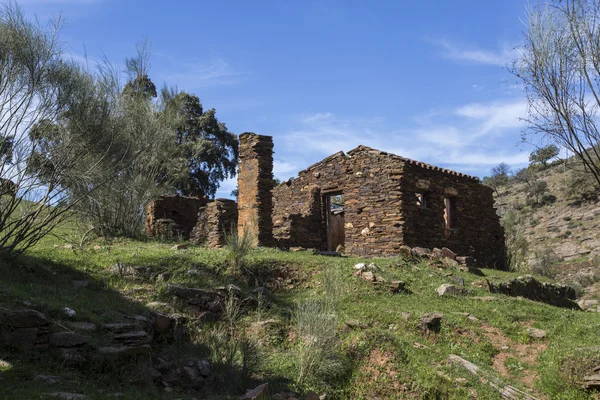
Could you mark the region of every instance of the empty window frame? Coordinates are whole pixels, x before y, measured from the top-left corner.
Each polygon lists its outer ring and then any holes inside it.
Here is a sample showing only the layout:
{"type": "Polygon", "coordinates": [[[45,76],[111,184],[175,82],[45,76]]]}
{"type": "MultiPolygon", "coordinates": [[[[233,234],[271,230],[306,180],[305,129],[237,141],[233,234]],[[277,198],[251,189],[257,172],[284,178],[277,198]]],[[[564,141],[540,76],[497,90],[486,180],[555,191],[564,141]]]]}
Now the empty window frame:
{"type": "Polygon", "coordinates": [[[422,208],[427,208],[427,197],[425,193],[415,193],[416,202],[419,207],[422,208]]]}
{"type": "Polygon", "coordinates": [[[446,229],[450,230],[455,229],[455,200],[452,198],[445,198],[444,219],[445,219],[446,229]]]}

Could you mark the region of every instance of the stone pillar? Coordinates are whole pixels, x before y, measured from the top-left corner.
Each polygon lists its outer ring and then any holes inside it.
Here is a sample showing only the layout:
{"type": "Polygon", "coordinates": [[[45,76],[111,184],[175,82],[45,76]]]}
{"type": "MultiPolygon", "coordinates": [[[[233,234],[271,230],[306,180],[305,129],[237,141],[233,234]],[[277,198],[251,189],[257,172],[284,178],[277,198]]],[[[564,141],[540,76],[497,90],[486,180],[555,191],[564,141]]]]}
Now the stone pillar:
{"type": "Polygon", "coordinates": [[[274,185],[273,174],[273,142],[272,137],[248,133],[244,133],[239,136],[238,192],[238,231],[241,236],[245,229],[249,229],[255,239],[257,245],[268,246],[273,244],[273,233],[272,212],[273,208],[272,191],[274,185]]]}

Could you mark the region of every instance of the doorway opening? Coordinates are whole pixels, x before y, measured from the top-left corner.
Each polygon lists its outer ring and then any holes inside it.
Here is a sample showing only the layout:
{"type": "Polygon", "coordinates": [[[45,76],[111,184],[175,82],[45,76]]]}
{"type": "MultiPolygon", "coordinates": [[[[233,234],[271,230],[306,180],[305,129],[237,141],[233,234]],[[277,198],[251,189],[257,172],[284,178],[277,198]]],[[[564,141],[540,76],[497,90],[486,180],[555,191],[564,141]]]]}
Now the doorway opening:
{"type": "Polygon", "coordinates": [[[324,196],[324,200],[326,215],[326,221],[327,251],[336,251],[343,252],[345,245],[344,213],[344,197],[342,192],[336,192],[334,193],[329,193],[324,196]]]}

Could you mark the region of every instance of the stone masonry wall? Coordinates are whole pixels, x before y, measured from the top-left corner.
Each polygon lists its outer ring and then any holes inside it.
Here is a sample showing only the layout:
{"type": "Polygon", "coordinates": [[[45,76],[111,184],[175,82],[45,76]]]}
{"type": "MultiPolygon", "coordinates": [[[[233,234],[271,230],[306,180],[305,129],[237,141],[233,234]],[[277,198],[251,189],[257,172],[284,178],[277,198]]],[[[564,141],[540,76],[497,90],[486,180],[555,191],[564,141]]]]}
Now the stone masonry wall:
{"type": "Polygon", "coordinates": [[[207,204],[206,198],[188,197],[184,197],[176,195],[164,195],[148,204],[145,211],[146,217],[145,222],[146,232],[149,237],[156,236],[161,225],[160,220],[172,220],[177,224],[183,236],[187,238],[194,227],[196,223],[199,208],[207,204]]]}
{"type": "Polygon", "coordinates": [[[504,232],[496,213],[491,189],[481,184],[478,179],[465,175],[413,162],[405,164],[401,187],[403,195],[402,210],[404,222],[404,243],[411,247],[439,248],[446,247],[460,255],[471,256],[476,259],[478,266],[485,266],[502,269],[505,267],[504,232]],[[451,215],[451,229],[447,229],[445,217],[446,198],[450,199],[451,215]],[[417,203],[416,192],[425,196],[425,208],[417,203]]]}
{"type": "Polygon", "coordinates": [[[288,247],[297,246],[327,250],[324,196],[342,192],[345,200],[345,253],[365,256],[398,254],[401,246],[436,248],[448,247],[459,255],[476,257],[478,264],[504,269],[504,235],[494,208],[491,189],[484,186],[475,178],[362,146],[347,153],[337,153],[299,173],[299,177],[284,183],[274,189],[274,209],[273,214],[274,236],[280,246],[288,247]],[[453,228],[447,231],[444,213],[446,197],[452,199],[453,228]],[[425,208],[417,204],[416,193],[423,193],[426,201],[425,208]]]}
{"type": "Polygon", "coordinates": [[[402,164],[399,157],[361,146],[347,154],[339,152],[300,172],[299,177],[279,185],[274,191],[274,210],[273,215],[275,239],[283,245],[299,246],[327,250],[324,196],[343,193],[345,201],[345,250],[347,254],[364,255],[396,254],[402,244],[402,223],[400,209],[400,180],[402,176],[402,164]]]}
{"type": "Polygon", "coordinates": [[[245,229],[250,229],[258,244],[266,246],[274,244],[272,233],[273,229],[271,216],[273,208],[272,191],[274,185],[273,174],[273,142],[272,137],[248,133],[244,133],[239,136],[240,142],[238,172],[238,230],[241,235],[245,229]]]}
{"type": "Polygon", "coordinates": [[[210,248],[219,248],[224,247],[226,234],[236,227],[238,217],[237,202],[227,199],[216,199],[198,210],[198,217],[196,225],[191,234],[191,240],[199,244],[204,244],[210,248]]]}

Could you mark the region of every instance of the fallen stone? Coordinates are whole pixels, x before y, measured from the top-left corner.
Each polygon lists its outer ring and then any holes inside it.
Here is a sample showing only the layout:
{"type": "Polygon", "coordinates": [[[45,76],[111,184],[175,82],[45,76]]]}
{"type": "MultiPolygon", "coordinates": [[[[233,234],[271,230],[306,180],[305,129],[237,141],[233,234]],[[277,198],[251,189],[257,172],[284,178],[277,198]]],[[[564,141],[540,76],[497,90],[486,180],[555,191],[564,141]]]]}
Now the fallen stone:
{"type": "Polygon", "coordinates": [[[99,349],[100,352],[106,355],[122,356],[126,357],[133,356],[141,354],[146,354],[151,352],[151,346],[147,344],[146,345],[136,346],[111,346],[103,347],[99,349]]]}
{"type": "Polygon", "coordinates": [[[212,373],[212,367],[211,363],[207,360],[199,360],[197,363],[197,368],[200,375],[201,376],[205,378],[211,375],[212,373]]]}
{"type": "Polygon", "coordinates": [[[162,378],[162,374],[156,369],[152,367],[148,367],[144,369],[144,371],[145,375],[154,380],[160,379],[162,378]]]}
{"type": "Polygon", "coordinates": [[[406,283],[403,281],[397,280],[393,280],[390,285],[390,289],[392,293],[397,293],[401,291],[404,291],[406,287],[406,283]]]}
{"type": "Polygon", "coordinates": [[[166,282],[170,280],[172,276],[172,274],[167,272],[168,273],[162,273],[158,275],[156,281],[159,282],[166,282]]]}
{"type": "Polygon", "coordinates": [[[599,304],[599,301],[597,300],[592,300],[586,299],[588,300],[582,300],[578,301],[578,304],[581,309],[584,310],[596,309],[599,304]]]}
{"type": "Polygon", "coordinates": [[[76,333],[70,332],[58,332],[60,333],[55,333],[49,336],[49,344],[55,347],[60,347],[67,348],[79,346],[89,343],[89,338],[83,336],[76,333]]]}
{"type": "Polygon", "coordinates": [[[579,305],[575,302],[576,294],[574,289],[568,286],[560,284],[543,283],[538,281],[530,275],[525,275],[512,280],[496,284],[490,283],[489,286],[490,292],[503,294],[516,297],[521,296],[528,299],[545,303],[559,307],[575,309],[579,309],[579,305]]]}
{"type": "Polygon", "coordinates": [[[54,393],[49,393],[43,394],[46,396],[44,397],[58,398],[64,400],[82,400],[87,399],[87,396],[83,394],[72,393],[66,392],[52,392],[54,393]]]}
{"type": "Polygon", "coordinates": [[[365,272],[364,272],[360,275],[362,279],[368,281],[372,282],[375,281],[375,276],[372,271],[367,271],[365,272]]]}
{"type": "Polygon", "coordinates": [[[188,244],[177,244],[173,246],[172,245],[171,250],[180,250],[187,249],[191,246],[188,244]]]}
{"type": "Polygon", "coordinates": [[[134,331],[138,329],[139,329],[139,325],[135,323],[125,323],[119,322],[121,323],[107,323],[103,325],[104,328],[110,331],[115,334],[119,334],[121,333],[134,331]]]}
{"type": "Polygon", "coordinates": [[[7,334],[4,339],[6,345],[13,348],[24,352],[32,350],[35,346],[38,341],[39,328],[21,328],[13,331],[7,334]]]}
{"type": "Polygon", "coordinates": [[[76,311],[68,307],[64,307],[63,310],[63,311],[67,317],[72,317],[76,315],[76,311]]]}
{"type": "Polygon", "coordinates": [[[462,290],[456,286],[451,284],[443,284],[435,290],[437,292],[439,296],[455,296],[460,295],[462,294],[462,290]]]}
{"type": "Polygon", "coordinates": [[[370,263],[367,267],[368,270],[375,272],[379,272],[380,270],[380,268],[374,263],[370,263]]]}
{"type": "Polygon", "coordinates": [[[238,399],[243,400],[255,400],[259,399],[263,396],[266,396],[268,391],[268,383],[264,383],[255,388],[251,390],[248,390],[245,395],[242,396],[238,399]]]}
{"type": "Polygon", "coordinates": [[[85,331],[92,331],[97,329],[95,328],[97,328],[95,324],[90,322],[84,322],[66,321],[65,323],[67,326],[76,330],[85,331]]]}
{"type": "Polygon", "coordinates": [[[157,312],[153,312],[153,314],[152,314],[154,318],[153,323],[153,328],[155,332],[159,333],[163,333],[167,332],[173,321],[171,317],[165,314],[157,312]]]}
{"type": "Polygon", "coordinates": [[[421,330],[425,333],[438,333],[441,329],[441,322],[444,316],[442,313],[432,313],[423,315],[420,319],[419,326],[421,330]]]}
{"type": "Polygon", "coordinates": [[[454,252],[449,249],[445,247],[444,246],[441,250],[442,252],[442,256],[449,259],[454,260],[455,260],[457,256],[454,252]]]}
{"type": "Polygon", "coordinates": [[[413,256],[423,258],[430,258],[431,256],[431,250],[419,247],[414,247],[416,248],[412,248],[411,252],[413,256]]]}
{"type": "Polygon", "coordinates": [[[51,322],[45,315],[40,312],[30,309],[25,310],[18,310],[6,312],[1,319],[0,324],[9,326],[15,328],[30,328],[43,326],[47,325],[51,322]]]}
{"type": "Polygon", "coordinates": [[[528,328],[526,331],[529,337],[537,339],[541,339],[546,337],[547,334],[546,331],[540,329],[534,328],[528,328]]]}
{"type": "Polygon", "coordinates": [[[358,271],[365,271],[366,269],[367,268],[365,263],[357,263],[359,264],[355,264],[353,268],[358,271]]]}
{"type": "Polygon", "coordinates": [[[345,326],[351,329],[367,329],[368,327],[367,325],[357,320],[349,320],[345,321],[345,326]]]}
{"type": "Polygon", "coordinates": [[[595,375],[591,375],[583,377],[583,385],[582,387],[587,390],[596,390],[596,391],[600,390],[600,374],[593,374],[595,375]]]}
{"type": "Polygon", "coordinates": [[[378,283],[385,283],[386,281],[386,279],[379,275],[375,276],[375,282],[378,283]]]}
{"type": "Polygon", "coordinates": [[[459,264],[464,266],[468,269],[476,268],[475,267],[475,260],[473,257],[467,256],[458,256],[454,258],[459,264]]]}
{"type": "Polygon", "coordinates": [[[150,344],[151,340],[150,336],[144,331],[133,331],[129,332],[126,332],[114,335],[113,338],[115,341],[123,343],[129,346],[137,345],[150,344]]]}
{"type": "Polygon", "coordinates": [[[442,249],[436,248],[434,248],[431,253],[431,257],[434,258],[440,259],[443,258],[443,253],[442,249]]]}

